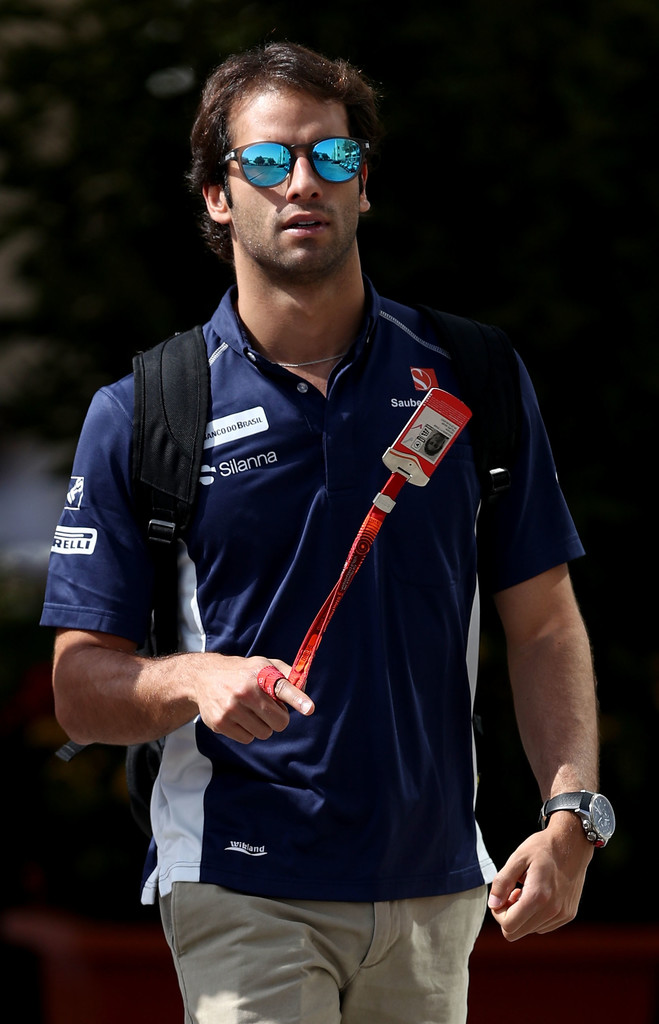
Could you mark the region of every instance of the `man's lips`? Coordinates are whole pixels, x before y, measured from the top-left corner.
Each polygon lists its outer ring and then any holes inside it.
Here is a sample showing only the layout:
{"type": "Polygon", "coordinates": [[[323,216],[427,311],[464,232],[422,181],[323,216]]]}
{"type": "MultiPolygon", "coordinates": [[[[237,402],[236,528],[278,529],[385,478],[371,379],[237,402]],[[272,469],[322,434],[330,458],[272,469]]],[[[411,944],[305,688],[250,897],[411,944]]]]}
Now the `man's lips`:
{"type": "Polygon", "coordinates": [[[326,218],[316,214],[301,214],[290,218],[285,222],[282,228],[283,231],[315,231],[328,226],[329,222],[326,218]]]}

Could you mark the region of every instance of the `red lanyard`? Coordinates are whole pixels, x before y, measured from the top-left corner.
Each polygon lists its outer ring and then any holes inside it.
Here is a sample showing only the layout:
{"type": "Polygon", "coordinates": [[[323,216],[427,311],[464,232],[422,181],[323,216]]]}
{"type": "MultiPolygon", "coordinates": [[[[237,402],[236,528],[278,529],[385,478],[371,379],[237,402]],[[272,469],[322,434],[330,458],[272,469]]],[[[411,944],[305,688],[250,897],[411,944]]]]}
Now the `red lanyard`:
{"type": "Polygon", "coordinates": [[[293,683],[301,689],[305,688],[310,665],[329,623],[338,605],[367,555],[388,512],[395,502],[395,498],[408,478],[400,472],[393,472],[383,489],[377,496],[356,536],[337,582],[314,619],[297,653],[289,679],[293,683]],[[390,507],[382,507],[377,503],[383,496],[391,501],[390,507]]]}
{"type": "MultiPolygon", "coordinates": [[[[471,416],[470,410],[455,397],[436,388],[432,388],[410,418],[394,443],[383,455],[383,460],[392,472],[386,484],[377,495],[354,540],[338,580],[315,617],[298,651],[288,679],[299,688],[305,690],[310,666],[329,623],[338,605],[370,550],[386,516],[395,507],[395,501],[403,485],[408,481],[423,487],[471,416]]],[[[264,691],[275,697],[275,685],[282,675],[274,666],[267,666],[258,673],[258,683],[264,691]]]]}

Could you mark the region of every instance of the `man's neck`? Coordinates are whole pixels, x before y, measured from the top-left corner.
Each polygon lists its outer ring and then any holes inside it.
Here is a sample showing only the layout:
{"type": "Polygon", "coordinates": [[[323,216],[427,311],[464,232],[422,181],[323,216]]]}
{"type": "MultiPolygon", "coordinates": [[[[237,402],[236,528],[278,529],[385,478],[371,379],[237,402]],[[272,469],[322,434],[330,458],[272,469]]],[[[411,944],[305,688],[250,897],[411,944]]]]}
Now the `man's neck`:
{"type": "Polygon", "coordinates": [[[255,348],[271,361],[288,365],[294,372],[319,386],[318,381],[326,381],[333,367],[354,341],[362,322],[365,297],[359,259],[348,272],[306,285],[295,283],[284,285],[250,279],[238,273],[238,312],[255,348]]]}

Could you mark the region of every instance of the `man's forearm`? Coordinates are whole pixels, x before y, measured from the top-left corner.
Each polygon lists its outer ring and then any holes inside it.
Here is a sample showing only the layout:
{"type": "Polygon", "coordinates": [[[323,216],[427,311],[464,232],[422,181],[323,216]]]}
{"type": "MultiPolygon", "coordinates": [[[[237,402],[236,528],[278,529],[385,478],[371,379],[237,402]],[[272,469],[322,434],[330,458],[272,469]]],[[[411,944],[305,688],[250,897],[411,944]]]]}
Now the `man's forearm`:
{"type": "Polygon", "coordinates": [[[520,735],[543,799],[560,791],[596,787],[598,775],[598,735],[596,690],[589,638],[573,593],[567,567],[559,566],[541,575],[500,593],[495,598],[506,634],[510,677],[520,735]]]}
{"type": "Polygon", "coordinates": [[[313,700],[286,679],[292,667],[280,660],[196,652],[176,654],[161,658],[142,658],[135,653],[135,645],[122,638],[100,633],[63,630],[56,640],[53,676],[56,713],[60,723],[72,739],[80,743],[98,742],[123,745],[148,741],[170,733],[198,715],[210,730],[240,743],[250,743],[255,739],[265,740],[288,727],[290,708],[305,716],[314,713],[313,700]],[[278,685],[275,699],[260,688],[258,677],[263,667],[274,666],[284,678],[278,685]]]}
{"type": "Polygon", "coordinates": [[[527,647],[512,651],[509,658],[509,670],[519,731],[526,754],[537,781],[543,799],[560,792],[578,789],[596,789],[598,782],[598,733],[596,692],[590,647],[585,629],[579,622],[538,639],[527,647]]]}
{"type": "Polygon", "coordinates": [[[196,704],[190,698],[190,688],[186,686],[186,656],[173,656],[161,659],[150,659],[137,656],[133,645],[121,638],[66,632],[61,634],[56,641],[53,671],[53,682],[56,716],[71,738],[81,743],[98,742],[124,744],[147,741],[167,734],[193,718],[197,712],[196,704]]]}

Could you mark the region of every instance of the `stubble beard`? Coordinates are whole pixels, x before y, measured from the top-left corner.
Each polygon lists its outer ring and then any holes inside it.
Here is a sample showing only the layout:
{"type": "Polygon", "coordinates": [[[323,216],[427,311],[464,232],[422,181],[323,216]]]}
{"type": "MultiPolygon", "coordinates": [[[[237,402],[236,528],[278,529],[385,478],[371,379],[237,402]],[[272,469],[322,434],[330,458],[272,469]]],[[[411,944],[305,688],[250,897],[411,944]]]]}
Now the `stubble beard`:
{"type": "Polygon", "coordinates": [[[353,224],[345,224],[339,236],[329,245],[319,245],[314,239],[302,240],[294,246],[278,245],[276,235],[271,242],[262,240],[263,228],[261,224],[241,225],[248,230],[239,231],[241,249],[245,259],[253,263],[264,278],[279,286],[308,286],[320,283],[335,275],[339,275],[348,264],[356,250],[356,233],[358,216],[353,224]]]}

